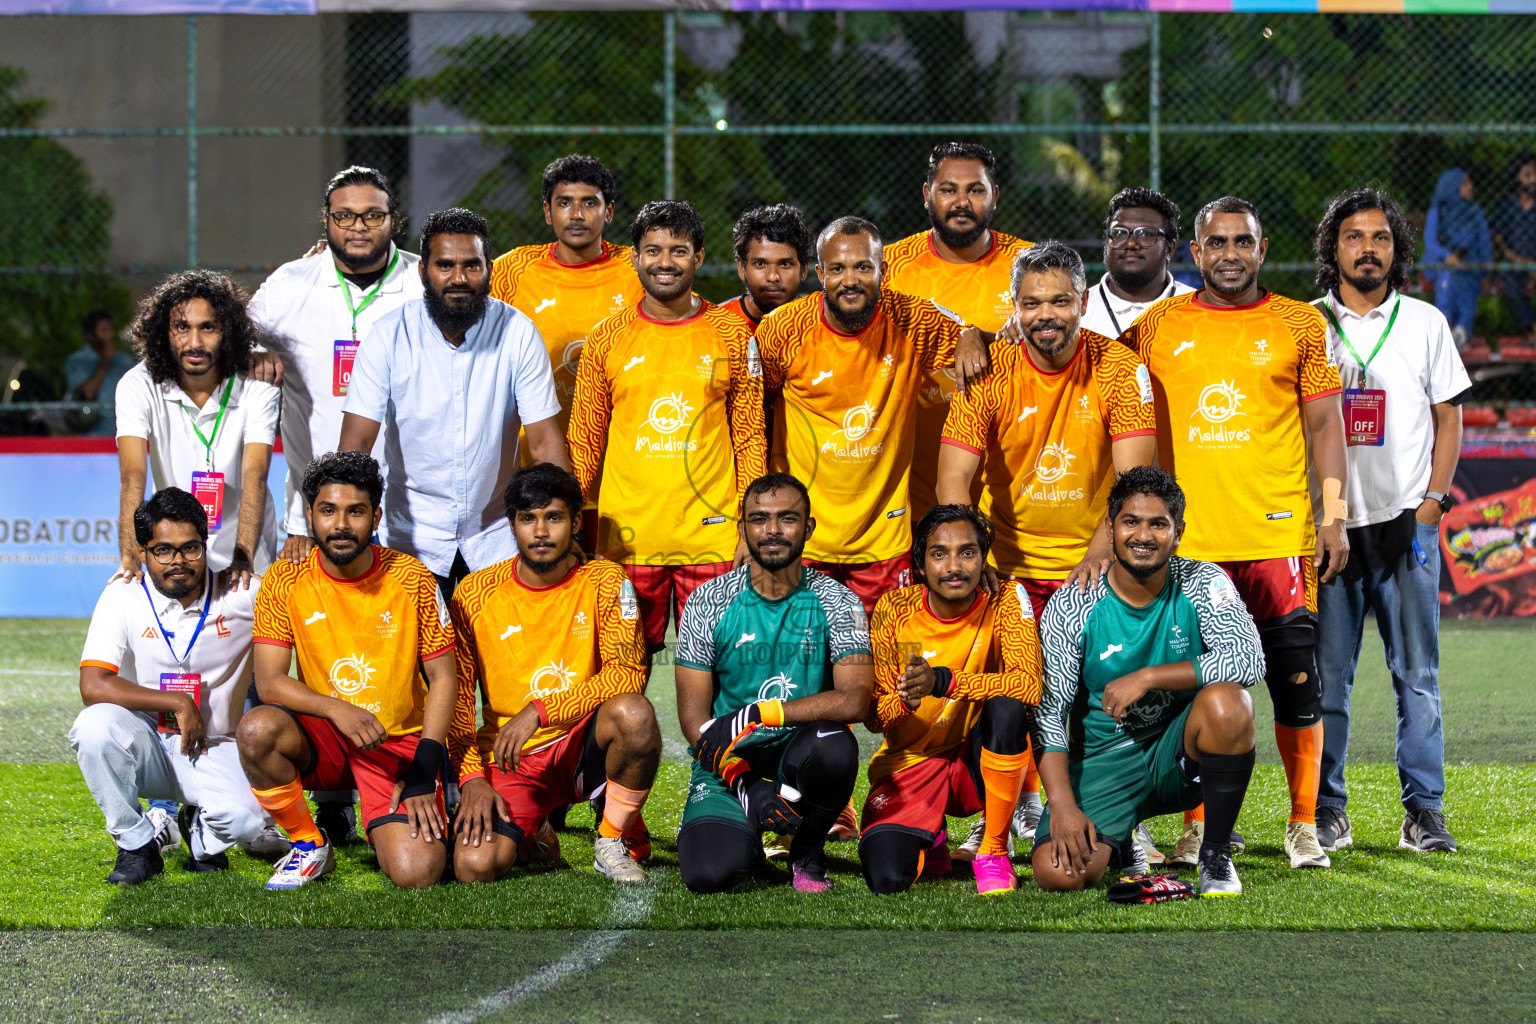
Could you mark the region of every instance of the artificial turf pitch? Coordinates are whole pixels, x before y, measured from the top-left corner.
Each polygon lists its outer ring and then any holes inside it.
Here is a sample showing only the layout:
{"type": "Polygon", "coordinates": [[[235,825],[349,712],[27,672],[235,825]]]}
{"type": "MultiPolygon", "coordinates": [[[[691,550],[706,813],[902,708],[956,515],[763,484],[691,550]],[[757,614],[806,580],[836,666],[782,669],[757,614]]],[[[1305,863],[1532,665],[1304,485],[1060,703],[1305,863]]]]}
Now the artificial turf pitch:
{"type": "MultiPolygon", "coordinates": [[[[1278,849],[1288,803],[1261,687],[1255,692],[1261,763],[1239,824],[1250,846],[1236,861],[1246,889],[1243,898],[1126,908],[1108,905],[1101,892],[1046,896],[1026,882],[1017,895],[979,899],[968,875],[923,882],[902,897],[873,897],[863,885],[851,845],[831,845],[834,891],[810,900],[790,890],[785,871],[720,897],[694,897],[680,885],[673,846],[687,776],[666,667],[659,667],[650,687],[667,740],[667,758],[646,810],[657,851],[650,884],[621,890],[591,871],[591,812],[577,807],[561,842],[566,866],[521,872],[489,887],[443,885],[422,893],[392,890],[363,844],[343,848],[338,873],[298,892],[266,893],[267,863],[234,853],[231,872],[211,877],[186,872],[184,851],[168,855],[166,874],[132,890],[103,884],[114,854],[63,738],[79,705],[74,679],[83,622],[0,621],[0,926],[0,1020],[820,1020],[1466,1020],[1536,1020],[1536,693],[1536,631],[1528,624],[1444,624],[1442,635],[1450,826],[1462,844],[1459,855],[1427,857],[1396,849],[1401,813],[1391,755],[1394,712],[1377,641],[1368,635],[1356,689],[1349,789],[1358,846],[1336,855],[1331,872],[1291,872],[1278,849]]],[[[1172,818],[1153,823],[1158,839],[1171,844],[1179,824],[1172,818]]]]}

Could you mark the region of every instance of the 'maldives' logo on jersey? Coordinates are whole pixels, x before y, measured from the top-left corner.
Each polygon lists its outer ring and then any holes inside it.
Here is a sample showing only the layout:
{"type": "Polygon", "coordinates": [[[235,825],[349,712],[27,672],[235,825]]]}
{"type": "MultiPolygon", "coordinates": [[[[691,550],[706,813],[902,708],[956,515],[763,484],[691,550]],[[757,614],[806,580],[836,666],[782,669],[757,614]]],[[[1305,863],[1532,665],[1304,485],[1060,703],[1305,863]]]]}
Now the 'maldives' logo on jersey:
{"type": "Polygon", "coordinates": [[[357,696],[370,686],[376,670],[370,666],[362,655],[350,655],[336,660],[330,668],[328,681],[334,693],[341,699],[357,696]]]}
{"type": "Polygon", "coordinates": [[[848,409],[843,415],[840,429],[832,431],[831,436],[819,447],[822,453],[848,459],[866,459],[876,457],[883,449],[883,443],[877,439],[884,431],[875,425],[876,411],[870,403],[865,402],[848,409]]]}
{"type": "Polygon", "coordinates": [[[1085,494],[1083,487],[1067,488],[1056,486],[1065,478],[1079,475],[1077,471],[1070,469],[1076,457],[1062,441],[1045,444],[1038,453],[1033,469],[1025,475],[1020,494],[1023,499],[1036,503],[1050,505],[1081,501],[1085,494]]]}
{"type": "Polygon", "coordinates": [[[529,679],[529,689],[526,700],[530,701],[544,699],[555,694],[567,691],[574,682],[575,671],[564,666],[563,662],[555,661],[536,670],[529,679]]]}
{"type": "Polygon", "coordinates": [[[785,673],[780,673],[770,677],[762,683],[759,689],[757,698],[758,702],[777,700],[786,702],[793,699],[797,686],[792,677],[785,673]]]}
{"type": "Polygon", "coordinates": [[[1187,441],[1201,446],[1234,447],[1251,439],[1251,431],[1247,429],[1235,429],[1226,425],[1232,418],[1246,415],[1241,406],[1247,397],[1238,389],[1235,381],[1222,380],[1206,386],[1199,394],[1196,408],[1191,414],[1190,419],[1201,418],[1205,423],[1190,423],[1187,441]]]}
{"type": "Polygon", "coordinates": [[[697,438],[675,437],[671,436],[689,425],[692,406],[685,400],[682,392],[674,392],[657,397],[648,408],[648,418],[645,425],[662,437],[657,437],[642,433],[635,436],[635,451],[655,456],[673,457],[697,450],[699,442],[697,438]]]}

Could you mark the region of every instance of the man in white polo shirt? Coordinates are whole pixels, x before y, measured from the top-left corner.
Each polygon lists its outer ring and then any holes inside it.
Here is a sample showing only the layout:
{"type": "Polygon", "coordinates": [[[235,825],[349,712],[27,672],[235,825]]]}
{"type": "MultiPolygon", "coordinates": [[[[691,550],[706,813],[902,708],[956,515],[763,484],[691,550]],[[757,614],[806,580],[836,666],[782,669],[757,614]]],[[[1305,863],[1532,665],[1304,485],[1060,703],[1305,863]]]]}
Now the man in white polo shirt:
{"type": "Polygon", "coordinates": [[[1160,192],[1144,187],[1130,187],[1122,190],[1111,199],[1104,226],[1103,255],[1107,273],[1089,291],[1087,308],[1079,326],[1106,337],[1118,338],[1156,301],[1195,290],[1173,278],[1168,266],[1178,247],[1178,206],[1160,192]]]}
{"type": "Polygon", "coordinates": [[[80,662],[80,692],[86,706],[68,733],[85,781],[119,850],[108,882],[136,885],[164,869],[155,822],[140,811],[140,798],[180,800],[195,810],[182,814],[194,872],[226,869],[228,848],[258,841],[270,821],[248,786],[233,737],[253,674],[252,635],[256,587],[229,585],[208,567],[206,515],[199,500],[185,490],[170,486],[139,505],[132,516],[138,550],[147,573],[136,581],[114,580],[107,585],[94,610],[80,662]]]}
{"type": "Polygon", "coordinates": [[[375,326],[359,351],[345,405],[339,451],[370,451],[383,428],[387,471],[382,534],[384,545],[418,557],[437,577],[446,599],[463,576],[518,554],[503,504],[503,492],[518,464],[518,427],[525,431],[533,462],[549,462],[569,470],[552,369],[542,338],[527,315],[489,296],[490,246],[485,219],[463,208],[430,214],[421,234],[423,298],[406,303],[375,326]]]}
{"type": "MultiPolygon", "coordinates": [[[[326,185],[322,218],[326,231],[326,250],[280,266],[255,293],[248,308],[269,356],[253,365],[252,374],[283,387],[282,437],[287,469],[282,556],[298,565],[313,546],[306,524],[301,482],[305,470],[315,456],[336,449],[341,430],[343,404],[360,342],[382,318],[422,294],[417,255],[399,250],[391,240],[397,223],[397,201],[386,175],[372,168],[352,165],[334,176],[326,185]]],[[[372,454],[382,462],[382,449],[372,454]]]]}
{"type": "Polygon", "coordinates": [[[1396,760],[1405,812],[1399,846],[1421,852],[1454,852],[1457,844],[1444,819],[1444,743],[1438,677],[1440,519],[1453,503],[1449,493],[1461,446],[1461,404],[1471,389],[1445,316],[1431,305],[1400,293],[1408,282],[1414,247],[1413,234],[1394,198],[1373,188],[1345,191],[1333,199],[1316,232],[1317,282],[1327,293],[1315,302],[1329,322],[1328,341],[1343,380],[1349,473],[1347,498],[1350,556],[1343,572],[1318,588],[1317,664],[1321,680],[1324,734],[1317,813],[1318,841],[1326,852],[1353,844],[1344,777],[1349,727],[1349,703],[1367,610],[1374,612],[1396,696],[1397,716],[1396,760]]]}
{"type": "Polygon", "coordinates": [[[134,511],[144,497],[147,476],[156,490],[177,486],[195,495],[208,513],[208,567],[215,572],[259,573],[270,563],[276,548],[276,515],[266,482],[278,420],[280,391],[244,375],[256,331],[247,314],[245,292],[226,275],[206,270],[189,270],[170,276],[142,301],[132,331],[141,362],[121,378],[115,395],[120,474],[120,574],[138,580],[142,555],[134,535],[134,511]]]}

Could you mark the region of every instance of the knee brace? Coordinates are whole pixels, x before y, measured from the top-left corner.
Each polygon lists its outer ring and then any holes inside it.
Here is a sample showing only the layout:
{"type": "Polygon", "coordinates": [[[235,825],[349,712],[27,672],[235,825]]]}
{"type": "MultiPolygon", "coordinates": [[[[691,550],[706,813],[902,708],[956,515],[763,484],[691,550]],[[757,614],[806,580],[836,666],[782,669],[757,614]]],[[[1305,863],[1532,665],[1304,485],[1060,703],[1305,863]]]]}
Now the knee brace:
{"type": "Polygon", "coordinates": [[[999,755],[1015,755],[1023,753],[1028,747],[1032,715],[1030,707],[1015,698],[1006,696],[994,696],[984,701],[982,711],[975,728],[983,748],[999,755]]]}
{"type": "Polygon", "coordinates": [[[1308,622],[1283,624],[1261,632],[1260,637],[1266,660],[1266,682],[1271,695],[1276,723],[1291,728],[1307,728],[1320,722],[1322,709],[1322,686],[1315,659],[1315,627],[1308,622]],[[1304,674],[1305,678],[1301,683],[1291,682],[1293,677],[1304,674]]]}

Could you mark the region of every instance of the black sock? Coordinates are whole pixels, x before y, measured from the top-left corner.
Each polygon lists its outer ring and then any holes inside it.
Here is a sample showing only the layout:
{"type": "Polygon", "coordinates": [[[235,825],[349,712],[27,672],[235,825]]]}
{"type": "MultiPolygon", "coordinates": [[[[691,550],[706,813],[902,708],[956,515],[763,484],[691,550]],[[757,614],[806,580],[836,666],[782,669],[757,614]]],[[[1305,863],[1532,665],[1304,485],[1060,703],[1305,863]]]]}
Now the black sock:
{"type": "Polygon", "coordinates": [[[1242,754],[1230,755],[1199,752],[1200,777],[1205,808],[1205,825],[1202,849],[1229,850],[1231,837],[1251,776],[1255,761],[1255,752],[1251,750],[1242,754]]]}

